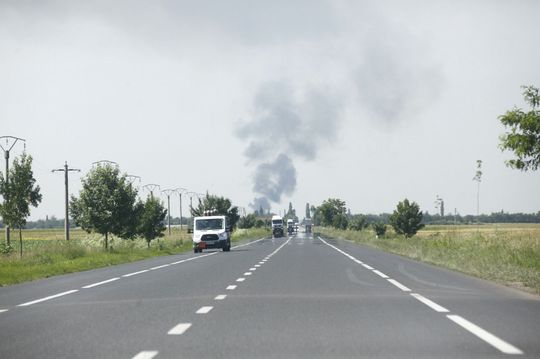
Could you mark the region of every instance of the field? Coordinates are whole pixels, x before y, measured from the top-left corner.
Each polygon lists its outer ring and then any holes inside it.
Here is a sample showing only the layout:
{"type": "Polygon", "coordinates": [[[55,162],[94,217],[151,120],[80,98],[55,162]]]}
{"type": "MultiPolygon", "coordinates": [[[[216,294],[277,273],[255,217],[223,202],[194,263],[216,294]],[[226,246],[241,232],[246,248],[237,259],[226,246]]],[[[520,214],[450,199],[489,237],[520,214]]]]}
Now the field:
{"type": "MultiPolygon", "coordinates": [[[[124,240],[114,237],[109,239],[110,251],[103,250],[103,237],[96,234],[89,234],[79,229],[72,229],[70,233],[70,241],[65,241],[63,229],[53,229],[23,230],[23,257],[19,256],[19,231],[11,231],[11,242],[14,250],[8,254],[0,254],[0,286],[4,286],[42,278],[128,262],[164,255],[175,254],[192,250],[191,238],[185,229],[173,228],[170,236],[167,231],[165,237],[152,241],[151,247],[147,249],[147,242],[141,239],[131,240],[124,240]]],[[[264,229],[254,229],[252,230],[236,230],[233,234],[233,242],[243,239],[263,237],[270,232],[264,229]]],[[[4,230],[0,235],[0,243],[4,244],[4,230]]]]}
{"type": "Polygon", "coordinates": [[[495,224],[487,225],[426,226],[415,236],[408,239],[395,235],[390,229],[384,237],[377,238],[371,230],[355,231],[344,231],[325,228],[316,228],[320,233],[328,236],[350,240],[418,260],[441,266],[524,290],[533,293],[540,294],[540,224],[495,224]]]}

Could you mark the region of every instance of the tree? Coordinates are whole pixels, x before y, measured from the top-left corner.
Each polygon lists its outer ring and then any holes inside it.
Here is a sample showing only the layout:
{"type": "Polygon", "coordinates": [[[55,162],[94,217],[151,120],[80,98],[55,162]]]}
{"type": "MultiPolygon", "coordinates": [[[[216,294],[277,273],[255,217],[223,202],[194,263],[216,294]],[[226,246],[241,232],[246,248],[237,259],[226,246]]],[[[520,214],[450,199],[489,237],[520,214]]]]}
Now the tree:
{"type": "Polygon", "coordinates": [[[512,110],[508,111],[503,115],[499,117],[500,122],[511,131],[500,136],[500,147],[503,151],[508,150],[513,151],[517,158],[506,161],[507,166],[524,171],[531,170],[537,170],[540,164],[540,111],[538,108],[540,104],[540,96],[538,88],[531,86],[522,86],[524,99],[532,108],[530,111],[526,112],[516,107],[512,110]]]}
{"type": "Polygon", "coordinates": [[[167,214],[167,211],[164,207],[159,199],[149,196],[143,204],[139,203],[139,205],[142,205],[140,212],[137,229],[137,233],[147,241],[148,248],[150,248],[150,242],[156,238],[164,237],[164,232],[166,228],[164,224],[164,220],[167,214]]]}
{"type": "Polygon", "coordinates": [[[203,216],[206,211],[210,211],[216,215],[223,215],[229,217],[229,222],[232,227],[235,227],[240,217],[238,213],[238,207],[232,206],[232,202],[228,198],[220,197],[213,195],[206,194],[206,196],[201,200],[199,200],[199,204],[197,208],[191,208],[191,214],[193,217],[198,216],[203,216]]]}
{"type": "Polygon", "coordinates": [[[310,211],[310,207],[309,203],[306,203],[305,216],[306,219],[310,219],[311,217],[310,211]]]}
{"type": "Polygon", "coordinates": [[[326,226],[332,226],[336,228],[345,229],[347,228],[348,221],[346,215],[346,202],[338,199],[329,198],[322,203],[316,210],[316,214],[314,217],[319,221],[321,225],[326,226]]]}
{"type": "Polygon", "coordinates": [[[70,205],[73,218],[76,224],[88,232],[96,232],[104,236],[104,245],[107,250],[109,233],[125,239],[133,239],[136,235],[138,222],[137,191],[128,181],[125,174],[121,175],[118,166],[106,165],[99,165],[92,169],[82,181],[82,188],[79,194],[79,198],[72,196],[70,205]]]}
{"type": "Polygon", "coordinates": [[[383,222],[375,222],[371,224],[371,225],[377,236],[383,236],[386,232],[387,227],[385,223],[383,222]]]}
{"type": "MultiPolygon", "coordinates": [[[[24,153],[19,158],[15,158],[13,165],[9,172],[10,182],[6,184],[4,175],[0,175],[0,194],[5,198],[9,198],[9,200],[0,205],[0,213],[5,224],[11,227],[19,229],[20,251],[22,257],[22,229],[26,224],[27,218],[30,214],[30,206],[37,207],[42,199],[39,185],[36,185],[36,181],[33,175],[32,165],[33,157],[24,153]]],[[[8,247],[11,244],[7,243],[8,247]]]]}
{"type": "Polygon", "coordinates": [[[240,218],[238,222],[238,227],[241,228],[248,229],[246,228],[251,228],[255,227],[257,222],[257,218],[255,214],[251,213],[253,214],[249,214],[240,218]]]}
{"type": "Polygon", "coordinates": [[[398,234],[402,234],[406,237],[409,238],[415,235],[417,231],[424,227],[424,224],[422,224],[422,213],[419,208],[418,204],[414,202],[410,203],[408,199],[403,200],[405,201],[399,202],[396,209],[390,217],[390,223],[394,229],[398,234]]]}
{"type": "Polygon", "coordinates": [[[349,225],[349,229],[353,230],[360,231],[368,227],[368,225],[366,217],[362,215],[356,215],[350,220],[349,225]]]}

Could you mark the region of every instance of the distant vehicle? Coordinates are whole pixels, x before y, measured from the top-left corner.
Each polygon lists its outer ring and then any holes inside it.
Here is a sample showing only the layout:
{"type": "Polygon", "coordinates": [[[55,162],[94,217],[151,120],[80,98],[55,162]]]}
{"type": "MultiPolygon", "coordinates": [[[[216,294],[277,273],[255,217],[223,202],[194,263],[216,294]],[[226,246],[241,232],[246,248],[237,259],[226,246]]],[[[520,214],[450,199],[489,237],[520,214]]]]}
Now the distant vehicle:
{"type": "Polygon", "coordinates": [[[282,217],[275,215],[272,218],[272,233],[274,238],[284,237],[284,223],[282,217]]]}
{"type": "Polygon", "coordinates": [[[312,231],[312,220],[310,218],[306,218],[304,221],[305,231],[305,233],[311,233],[312,231]]]}
{"type": "Polygon", "coordinates": [[[220,248],[225,252],[230,251],[231,245],[231,234],[232,228],[229,223],[228,217],[224,216],[204,216],[202,217],[195,217],[193,223],[193,247],[194,253],[202,252],[203,249],[212,248],[220,248]]]}
{"type": "Polygon", "coordinates": [[[294,232],[294,221],[292,219],[288,219],[287,222],[287,227],[289,236],[290,235],[294,232]]]}

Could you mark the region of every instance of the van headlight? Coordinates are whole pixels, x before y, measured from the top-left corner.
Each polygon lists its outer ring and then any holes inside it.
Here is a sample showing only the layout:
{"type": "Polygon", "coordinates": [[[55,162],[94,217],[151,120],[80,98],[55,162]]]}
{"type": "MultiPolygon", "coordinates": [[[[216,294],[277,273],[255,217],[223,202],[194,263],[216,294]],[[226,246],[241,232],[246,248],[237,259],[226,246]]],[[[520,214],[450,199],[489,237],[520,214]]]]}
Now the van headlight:
{"type": "Polygon", "coordinates": [[[227,239],[227,232],[224,232],[222,233],[219,234],[220,239],[227,239]]]}

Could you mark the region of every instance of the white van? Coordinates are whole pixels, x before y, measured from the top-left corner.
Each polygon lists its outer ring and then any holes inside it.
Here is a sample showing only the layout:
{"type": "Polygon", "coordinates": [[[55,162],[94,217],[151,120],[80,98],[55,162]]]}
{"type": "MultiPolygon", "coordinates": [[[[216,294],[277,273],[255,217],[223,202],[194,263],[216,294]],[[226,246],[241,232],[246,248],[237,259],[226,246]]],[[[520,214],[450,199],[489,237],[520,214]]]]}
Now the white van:
{"type": "Polygon", "coordinates": [[[220,248],[225,252],[230,251],[231,245],[231,233],[232,229],[229,223],[228,217],[224,216],[205,216],[203,217],[195,217],[193,225],[193,245],[194,253],[202,252],[203,249],[212,248],[220,248]]]}

